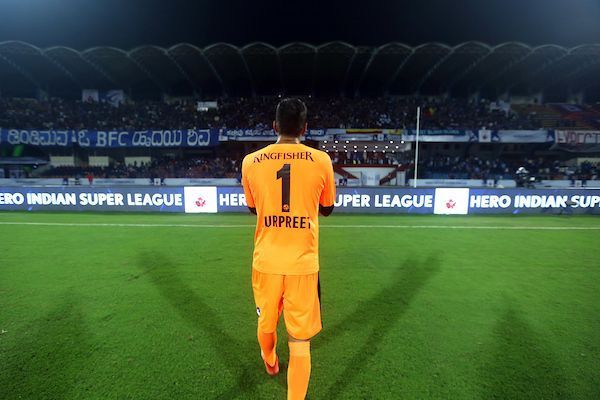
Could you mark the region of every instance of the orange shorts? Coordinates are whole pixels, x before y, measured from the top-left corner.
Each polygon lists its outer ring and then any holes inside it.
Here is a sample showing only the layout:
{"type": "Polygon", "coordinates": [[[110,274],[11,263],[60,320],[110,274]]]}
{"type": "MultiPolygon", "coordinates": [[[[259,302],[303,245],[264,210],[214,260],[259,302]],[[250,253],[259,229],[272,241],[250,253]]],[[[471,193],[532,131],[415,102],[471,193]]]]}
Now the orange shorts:
{"type": "Polygon", "coordinates": [[[314,336],[322,329],[319,293],[319,277],[318,272],[306,275],[284,275],[261,273],[253,268],[252,273],[252,284],[258,319],[258,329],[265,333],[275,332],[281,312],[283,309],[286,328],[289,335],[296,339],[307,340],[314,336]]]}

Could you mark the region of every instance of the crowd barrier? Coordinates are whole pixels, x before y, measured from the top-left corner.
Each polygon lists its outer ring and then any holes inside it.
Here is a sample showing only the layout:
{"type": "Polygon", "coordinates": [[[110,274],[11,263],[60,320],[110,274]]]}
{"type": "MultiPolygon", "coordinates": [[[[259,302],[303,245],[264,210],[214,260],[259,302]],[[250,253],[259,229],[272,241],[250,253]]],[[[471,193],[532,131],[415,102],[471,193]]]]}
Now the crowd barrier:
{"type": "MultiPolygon", "coordinates": [[[[402,188],[342,187],[337,190],[335,205],[338,212],[348,213],[419,214],[556,214],[563,213],[586,214],[600,214],[600,189],[480,189],[458,188],[428,188],[416,189],[402,188]]],[[[247,212],[245,197],[242,188],[238,186],[125,187],[12,187],[0,186],[0,211],[12,210],[35,211],[90,211],[135,212],[203,213],[247,212]]],[[[289,215],[294,215],[293,203],[289,215]]]]}

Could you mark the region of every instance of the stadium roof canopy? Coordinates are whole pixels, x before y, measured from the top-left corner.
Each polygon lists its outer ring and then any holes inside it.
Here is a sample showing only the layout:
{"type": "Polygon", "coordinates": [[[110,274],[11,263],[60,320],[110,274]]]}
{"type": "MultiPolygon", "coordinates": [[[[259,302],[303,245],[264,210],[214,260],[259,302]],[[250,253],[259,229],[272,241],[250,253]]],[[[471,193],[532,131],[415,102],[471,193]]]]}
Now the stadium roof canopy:
{"type": "Polygon", "coordinates": [[[153,46],[141,46],[128,51],[112,47],[95,47],[82,51],[60,46],[42,49],[22,41],[0,42],[0,89],[4,95],[31,93],[39,89],[55,95],[78,95],[81,89],[124,89],[134,97],[158,94],[185,95],[197,94],[206,98],[220,95],[241,96],[270,94],[359,95],[453,94],[466,95],[478,92],[492,96],[504,93],[527,94],[542,92],[598,92],[600,88],[600,44],[589,44],[568,48],[556,45],[530,46],[516,41],[492,46],[479,42],[468,42],[453,46],[437,43],[426,43],[415,47],[395,42],[376,47],[355,46],[342,42],[331,42],[316,46],[300,42],[291,43],[278,48],[258,41],[239,48],[223,42],[200,48],[188,43],[181,43],[168,48],[153,46]]]}

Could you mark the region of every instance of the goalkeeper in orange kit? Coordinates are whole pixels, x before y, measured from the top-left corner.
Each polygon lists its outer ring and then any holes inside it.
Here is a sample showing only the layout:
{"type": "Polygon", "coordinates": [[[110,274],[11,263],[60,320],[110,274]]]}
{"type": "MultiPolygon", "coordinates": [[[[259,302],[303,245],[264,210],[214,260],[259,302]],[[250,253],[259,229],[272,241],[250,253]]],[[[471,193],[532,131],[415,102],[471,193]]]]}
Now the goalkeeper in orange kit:
{"type": "Polygon", "coordinates": [[[276,375],[279,371],[279,362],[276,350],[277,337],[276,329],[282,310],[288,336],[290,358],[287,375],[288,389],[288,400],[305,399],[311,372],[310,339],[322,329],[320,303],[318,242],[319,226],[318,214],[329,216],[333,210],[335,194],[334,175],[330,157],[326,153],[301,144],[299,139],[306,133],[307,108],[300,99],[284,99],[278,104],[273,127],[278,136],[277,142],[246,156],[242,165],[242,181],[248,207],[257,217],[254,241],[252,284],[258,319],[257,336],[266,370],[269,375],[276,375]]]}

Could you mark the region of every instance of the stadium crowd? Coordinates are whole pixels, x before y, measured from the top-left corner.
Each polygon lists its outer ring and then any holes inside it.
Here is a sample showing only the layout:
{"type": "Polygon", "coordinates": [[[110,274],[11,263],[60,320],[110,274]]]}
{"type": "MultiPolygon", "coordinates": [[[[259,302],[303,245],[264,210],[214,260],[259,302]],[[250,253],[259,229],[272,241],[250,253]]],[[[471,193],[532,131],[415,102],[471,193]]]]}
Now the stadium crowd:
{"type": "MultiPolygon", "coordinates": [[[[127,102],[117,107],[101,102],[89,102],[52,98],[45,101],[17,98],[0,98],[0,127],[24,129],[91,129],[118,130],[220,128],[265,130],[270,128],[278,96],[218,99],[218,109],[199,110],[195,100],[183,100],[172,102],[157,102],[149,101],[127,102]]],[[[486,101],[472,101],[448,98],[387,97],[383,98],[320,98],[306,97],[309,125],[314,128],[414,128],[417,104],[422,107],[421,129],[536,129],[541,127],[541,120],[536,119],[536,112],[516,112],[509,107],[499,108],[486,101]]],[[[512,179],[517,168],[524,167],[532,174],[544,179],[572,179],[576,177],[597,178],[600,166],[584,163],[578,168],[566,168],[558,161],[545,158],[511,159],[485,159],[474,155],[464,156],[433,155],[421,157],[419,162],[420,178],[495,179],[512,179]]],[[[114,164],[109,167],[60,167],[47,170],[42,175],[49,177],[84,177],[91,175],[97,178],[238,178],[241,157],[224,156],[195,159],[180,159],[158,158],[147,164],[137,165],[114,164]]],[[[342,152],[331,154],[334,163],[341,165],[355,164],[400,165],[412,167],[412,153],[342,152]]]]}
{"type": "Polygon", "coordinates": [[[439,178],[460,179],[513,179],[517,170],[522,167],[532,176],[539,180],[571,179],[588,180],[596,179],[600,170],[600,165],[585,162],[578,166],[568,166],[559,160],[545,157],[511,158],[501,159],[484,159],[477,156],[459,157],[438,156],[425,158],[420,165],[425,177],[439,178]]]}
{"type": "MultiPolygon", "coordinates": [[[[438,154],[421,156],[419,160],[419,178],[428,179],[477,179],[488,180],[513,179],[518,168],[523,167],[532,175],[538,179],[549,180],[556,179],[587,180],[598,179],[600,175],[600,163],[584,162],[577,167],[567,166],[559,160],[540,157],[488,159],[474,155],[464,156],[451,156],[438,154]]],[[[400,153],[366,153],[360,152],[354,153],[336,152],[331,155],[334,164],[343,165],[397,165],[410,171],[409,175],[412,176],[414,165],[414,153],[410,152],[400,153]]]]}
{"type": "MultiPolygon", "coordinates": [[[[23,129],[90,129],[113,130],[226,128],[231,129],[270,129],[279,97],[255,97],[251,98],[224,98],[218,100],[218,109],[198,111],[196,101],[184,100],[167,103],[150,101],[126,102],[117,108],[107,103],[86,102],[53,98],[46,101],[15,98],[0,99],[0,127],[23,129]]],[[[444,99],[429,99],[413,97],[361,98],[318,98],[306,97],[306,101],[309,112],[309,125],[314,128],[415,128],[416,106],[422,106],[421,128],[426,129],[534,129],[542,127],[530,114],[521,114],[508,110],[494,110],[486,100],[479,102],[448,98],[444,99]]]]}
{"type": "Polygon", "coordinates": [[[87,179],[103,178],[145,178],[149,179],[182,178],[239,178],[241,166],[241,160],[228,157],[216,157],[212,158],[174,159],[170,158],[153,159],[150,163],[135,163],[128,165],[121,163],[116,163],[106,167],[55,167],[42,172],[43,177],[87,179]]]}
{"type": "MultiPolygon", "coordinates": [[[[472,155],[468,156],[426,155],[419,159],[419,179],[477,179],[488,180],[513,179],[517,170],[523,166],[535,179],[553,180],[551,179],[590,180],[600,178],[600,163],[583,162],[579,167],[567,166],[559,160],[540,157],[520,159],[516,158],[488,159],[472,155]]],[[[148,163],[126,165],[122,163],[115,163],[108,167],[54,167],[43,172],[43,177],[87,179],[90,175],[94,178],[145,178],[149,179],[182,178],[231,178],[240,179],[242,157],[221,157],[188,158],[182,159],[165,158],[155,159],[148,163]]],[[[337,152],[330,154],[333,163],[340,166],[357,165],[366,165],[397,166],[408,171],[410,177],[414,170],[414,153],[410,152],[401,153],[363,152],[351,153],[337,152]]]]}
{"type": "Polygon", "coordinates": [[[538,176],[543,179],[552,179],[562,174],[560,161],[548,161],[543,158],[509,159],[484,159],[474,155],[465,157],[457,156],[448,156],[438,155],[436,156],[426,157],[419,162],[419,166],[425,178],[474,179],[512,179],[516,171],[519,167],[524,167],[533,175],[538,176]]]}

